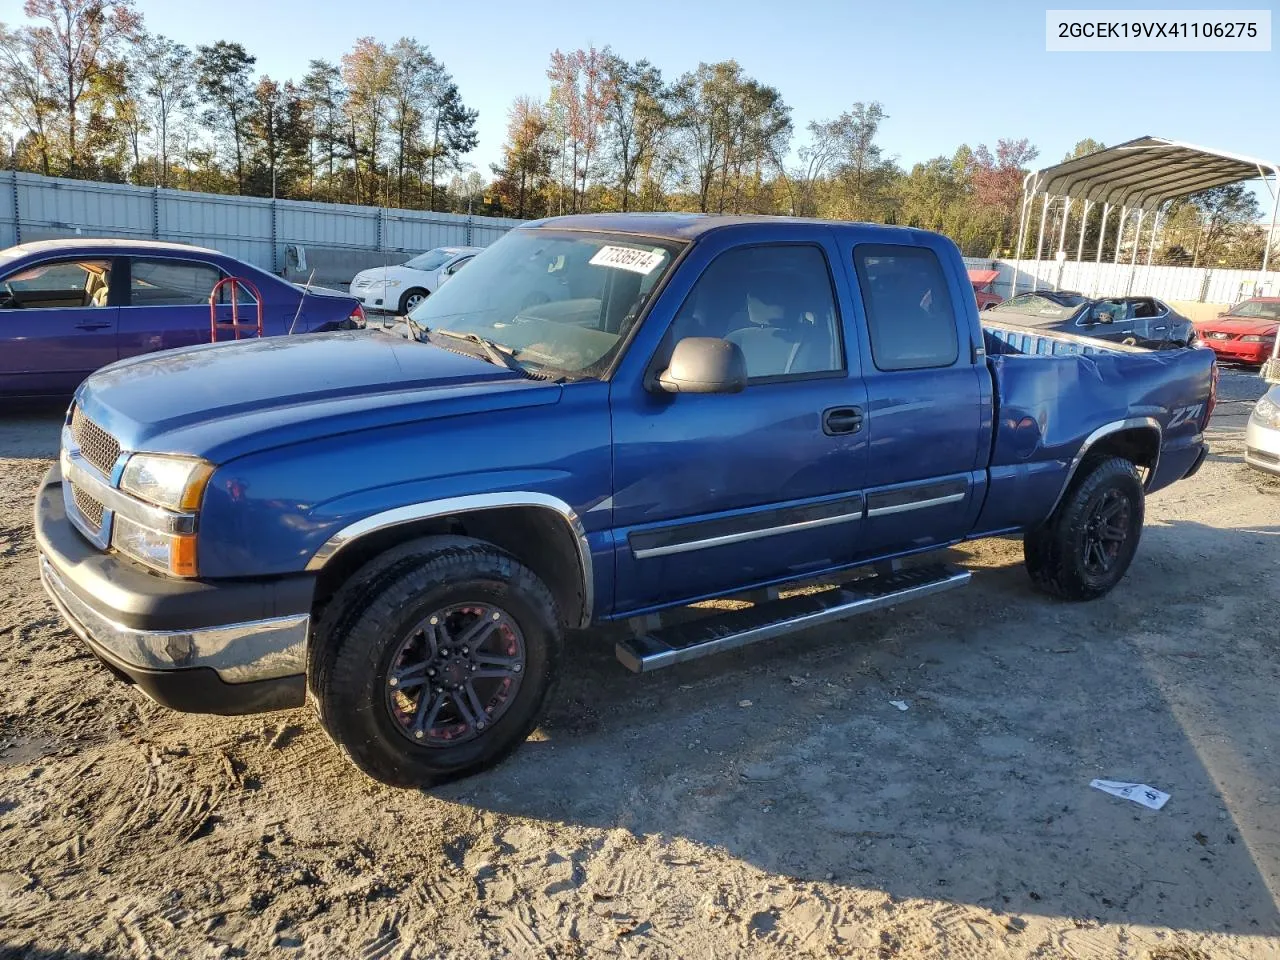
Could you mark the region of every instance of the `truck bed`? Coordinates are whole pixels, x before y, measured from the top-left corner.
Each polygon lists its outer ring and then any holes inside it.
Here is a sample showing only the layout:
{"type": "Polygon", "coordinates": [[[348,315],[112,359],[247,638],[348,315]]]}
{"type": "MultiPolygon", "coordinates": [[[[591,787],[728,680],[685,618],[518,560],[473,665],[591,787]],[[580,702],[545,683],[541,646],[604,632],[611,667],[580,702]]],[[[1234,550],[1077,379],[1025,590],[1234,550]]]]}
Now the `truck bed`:
{"type": "Polygon", "coordinates": [[[1060,494],[1071,464],[1098,428],[1150,425],[1154,432],[1151,439],[1161,450],[1157,465],[1145,478],[1148,493],[1179,480],[1199,452],[1214,367],[1213,352],[1196,348],[1148,349],[983,320],[982,330],[995,393],[996,427],[989,469],[991,488],[977,529],[988,532],[1014,526],[1041,512],[1047,517],[1060,494]]]}
{"type": "Polygon", "coordinates": [[[985,344],[988,355],[1030,355],[1053,356],[1085,355],[1111,353],[1130,353],[1145,354],[1152,352],[1145,348],[1114,343],[1064,333],[1037,330],[1029,327],[990,321],[983,315],[982,324],[985,344]]]}

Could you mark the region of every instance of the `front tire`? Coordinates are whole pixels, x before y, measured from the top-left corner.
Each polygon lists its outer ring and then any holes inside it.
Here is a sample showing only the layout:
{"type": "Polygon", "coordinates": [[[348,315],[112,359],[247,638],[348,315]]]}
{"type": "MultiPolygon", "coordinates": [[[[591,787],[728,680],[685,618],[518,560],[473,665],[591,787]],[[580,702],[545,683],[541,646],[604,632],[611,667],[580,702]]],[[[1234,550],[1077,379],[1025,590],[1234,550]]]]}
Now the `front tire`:
{"type": "Polygon", "coordinates": [[[536,725],[558,669],[563,631],[553,596],[539,578],[515,558],[492,545],[462,536],[420,538],[390,551],[365,566],[334,597],[318,625],[311,674],[312,699],[328,734],[356,766],[373,778],[393,786],[428,786],[470,774],[495,764],[524,741],[536,725]]]}
{"type": "Polygon", "coordinates": [[[1070,601],[1092,600],[1107,594],[1123,578],[1135,555],[1142,531],[1145,504],[1142,482],[1134,464],[1120,457],[1086,460],[1052,517],[1043,525],[1024,536],[1024,562],[1035,586],[1052,595],[1070,601]]]}
{"type": "Polygon", "coordinates": [[[398,306],[398,315],[405,316],[427,298],[430,294],[425,289],[416,287],[408,290],[401,296],[398,306]]]}

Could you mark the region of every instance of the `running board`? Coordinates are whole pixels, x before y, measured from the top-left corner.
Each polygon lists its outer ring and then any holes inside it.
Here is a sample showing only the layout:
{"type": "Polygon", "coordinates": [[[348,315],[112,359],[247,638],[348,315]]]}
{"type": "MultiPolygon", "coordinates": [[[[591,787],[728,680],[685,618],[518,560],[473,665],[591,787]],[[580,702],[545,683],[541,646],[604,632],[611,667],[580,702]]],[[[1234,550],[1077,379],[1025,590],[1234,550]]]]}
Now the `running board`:
{"type": "Polygon", "coordinates": [[[633,672],[642,673],[869,612],[966,585],[970,579],[970,572],[950,565],[940,564],[906,569],[852,581],[818,593],[793,596],[637,635],[617,643],[616,654],[620,662],[633,672]]]}

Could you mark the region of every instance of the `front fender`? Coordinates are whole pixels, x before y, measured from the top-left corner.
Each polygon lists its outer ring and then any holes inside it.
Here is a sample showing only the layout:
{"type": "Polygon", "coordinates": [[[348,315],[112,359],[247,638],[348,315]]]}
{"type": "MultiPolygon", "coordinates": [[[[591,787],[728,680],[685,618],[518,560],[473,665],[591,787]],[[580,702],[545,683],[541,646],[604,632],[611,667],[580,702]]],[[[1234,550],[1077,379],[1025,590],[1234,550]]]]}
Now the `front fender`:
{"type": "Polygon", "coordinates": [[[429,504],[469,497],[533,496],[557,502],[581,520],[583,536],[607,539],[612,512],[600,508],[611,492],[610,436],[606,384],[582,384],[568,390],[558,405],[494,411],[394,426],[297,443],[249,455],[220,466],[211,478],[200,514],[198,560],[202,578],[267,576],[303,572],[321,551],[337,552],[332,540],[350,539],[350,531],[395,511],[423,511],[429,504]]]}

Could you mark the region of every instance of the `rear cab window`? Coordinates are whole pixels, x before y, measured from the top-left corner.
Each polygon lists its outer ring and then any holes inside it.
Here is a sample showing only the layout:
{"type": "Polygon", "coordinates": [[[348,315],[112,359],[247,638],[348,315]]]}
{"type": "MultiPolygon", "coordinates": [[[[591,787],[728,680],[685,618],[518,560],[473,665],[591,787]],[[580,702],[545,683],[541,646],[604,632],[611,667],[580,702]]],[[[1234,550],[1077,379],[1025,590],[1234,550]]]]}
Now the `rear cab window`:
{"type": "Polygon", "coordinates": [[[960,358],[957,316],[945,274],[936,254],[929,248],[890,244],[859,244],[854,249],[853,256],[866,314],[873,362],[880,371],[898,371],[950,367],[960,358]]]}

